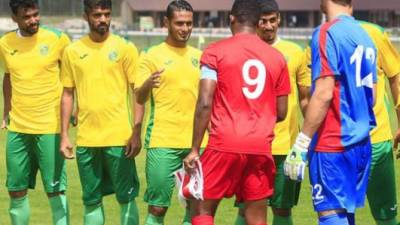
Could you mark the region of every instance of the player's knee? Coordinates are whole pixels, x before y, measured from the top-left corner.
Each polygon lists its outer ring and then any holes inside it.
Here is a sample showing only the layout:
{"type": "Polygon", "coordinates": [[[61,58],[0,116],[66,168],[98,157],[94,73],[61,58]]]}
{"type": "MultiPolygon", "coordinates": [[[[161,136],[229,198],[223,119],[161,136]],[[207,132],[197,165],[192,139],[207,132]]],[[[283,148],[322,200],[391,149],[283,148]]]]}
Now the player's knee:
{"type": "Polygon", "coordinates": [[[24,190],[20,191],[9,191],[9,196],[12,198],[19,198],[23,197],[27,195],[27,190],[24,190]]]}
{"type": "Polygon", "coordinates": [[[272,208],[273,214],[281,217],[287,217],[291,216],[291,209],[289,208],[290,209],[276,208],[272,208]]]}
{"type": "Polygon", "coordinates": [[[149,209],[149,213],[155,216],[165,216],[166,213],[168,208],[166,207],[151,206],[150,204],[149,209]]]}
{"type": "Polygon", "coordinates": [[[65,194],[64,193],[64,191],[59,192],[47,193],[48,198],[56,197],[57,196],[65,194]]]}

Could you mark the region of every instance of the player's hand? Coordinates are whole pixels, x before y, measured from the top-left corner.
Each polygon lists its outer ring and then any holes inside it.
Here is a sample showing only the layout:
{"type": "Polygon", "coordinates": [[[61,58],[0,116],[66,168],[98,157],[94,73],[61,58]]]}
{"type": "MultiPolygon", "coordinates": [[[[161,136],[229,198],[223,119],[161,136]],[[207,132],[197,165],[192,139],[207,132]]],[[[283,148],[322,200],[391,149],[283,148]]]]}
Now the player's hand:
{"type": "Polygon", "coordinates": [[[165,72],[164,71],[164,69],[160,69],[162,70],[157,71],[150,76],[146,81],[147,85],[152,88],[158,88],[160,87],[161,79],[161,73],[165,72]]]}
{"type": "Polygon", "coordinates": [[[199,160],[200,157],[198,151],[196,151],[192,150],[186,157],[183,161],[185,170],[188,174],[192,174],[194,170],[197,166],[196,161],[199,160]]]}
{"type": "Polygon", "coordinates": [[[141,140],[140,131],[137,131],[137,129],[135,129],[132,134],[132,135],[129,140],[125,149],[125,155],[127,158],[136,157],[140,152],[142,147],[141,140]]]}
{"type": "Polygon", "coordinates": [[[300,133],[296,139],[296,141],[289,152],[284,163],[284,174],[290,178],[292,180],[301,182],[304,178],[304,173],[307,162],[307,154],[309,145],[311,141],[311,139],[302,133],[300,133]]]}
{"type": "Polygon", "coordinates": [[[393,140],[393,150],[394,150],[396,155],[396,159],[400,159],[400,149],[397,147],[399,147],[398,145],[400,141],[400,130],[399,128],[396,132],[396,133],[393,140]]]}
{"type": "Polygon", "coordinates": [[[7,129],[8,122],[9,118],[7,114],[6,117],[5,115],[2,121],[1,128],[2,129],[7,129]]]}
{"type": "Polygon", "coordinates": [[[62,137],[61,139],[60,148],[60,152],[66,160],[67,159],[74,159],[73,145],[71,143],[68,137],[62,137]]]}

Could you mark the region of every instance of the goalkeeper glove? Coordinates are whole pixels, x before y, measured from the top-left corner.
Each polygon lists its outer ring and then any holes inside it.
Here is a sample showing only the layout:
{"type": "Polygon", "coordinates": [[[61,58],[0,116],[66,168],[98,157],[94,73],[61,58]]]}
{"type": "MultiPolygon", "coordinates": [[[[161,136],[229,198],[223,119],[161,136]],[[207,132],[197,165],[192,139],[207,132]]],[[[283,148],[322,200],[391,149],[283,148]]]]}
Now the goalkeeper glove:
{"type": "Polygon", "coordinates": [[[300,132],[296,139],[296,141],[289,152],[284,163],[284,174],[290,178],[292,180],[301,182],[304,178],[304,173],[305,167],[307,163],[307,156],[308,148],[310,144],[311,140],[308,136],[301,132],[300,132]]]}

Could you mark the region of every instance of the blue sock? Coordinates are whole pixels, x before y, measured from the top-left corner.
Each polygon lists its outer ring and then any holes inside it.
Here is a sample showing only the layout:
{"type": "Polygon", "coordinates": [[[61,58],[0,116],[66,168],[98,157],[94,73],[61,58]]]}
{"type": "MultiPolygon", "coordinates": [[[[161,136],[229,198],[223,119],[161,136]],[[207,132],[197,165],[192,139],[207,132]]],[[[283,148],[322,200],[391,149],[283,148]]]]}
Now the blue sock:
{"type": "Polygon", "coordinates": [[[326,216],[321,216],[319,219],[319,225],[349,225],[347,218],[347,217],[346,213],[342,213],[338,214],[334,214],[326,216]]]}
{"type": "Polygon", "coordinates": [[[347,217],[349,225],[355,225],[355,214],[353,213],[347,213],[347,217]]]}

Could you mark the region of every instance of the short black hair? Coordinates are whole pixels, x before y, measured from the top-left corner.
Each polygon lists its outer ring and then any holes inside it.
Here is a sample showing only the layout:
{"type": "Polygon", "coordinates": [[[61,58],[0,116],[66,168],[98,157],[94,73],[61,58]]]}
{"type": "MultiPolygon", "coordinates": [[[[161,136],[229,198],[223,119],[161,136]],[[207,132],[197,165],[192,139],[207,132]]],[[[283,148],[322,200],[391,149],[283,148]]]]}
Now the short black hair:
{"type": "Polygon", "coordinates": [[[10,0],[9,2],[9,6],[11,9],[11,10],[14,15],[17,15],[19,7],[20,8],[33,8],[38,7],[38,0],[10,0]]]}
{"type": "Polygon", "coordinates": [[[187,11],[192,12],[194,11],[193,8],[190,3],[185,0],[172,0],[168,5],[166,11],[167,17],[168,19],[172,19],[173,15],[175,11],[187,11]]]}
{"type": "Polygon", "coordinates": [[[84,0],[84,10],[87,15],[91,10],[92,10],[97,7],[99,7],[103,9],[112,9],[112,1],[110,0],[84,0]]]}
{"type": "Polygon", "coordinates": [[[258,23],[259,19],[261,15],[260,3],[259,0],[235,0],[231,10],[231,15],[235,16],[239,23],[248,25],[252,26],[256,26],[258,23]]]}
{"type": "Polygon", "coordinates": [[[279,13],[279,7],[278,3],[274,0],[260,0],[260,5],[261,13],[264,14],[275,13],[279,13]]]}
{"type": "Polygon", "coordinates": [[[352,4],[352,0],[331,0],[335,3],[343,6],[351,6],[352,4]]]}

